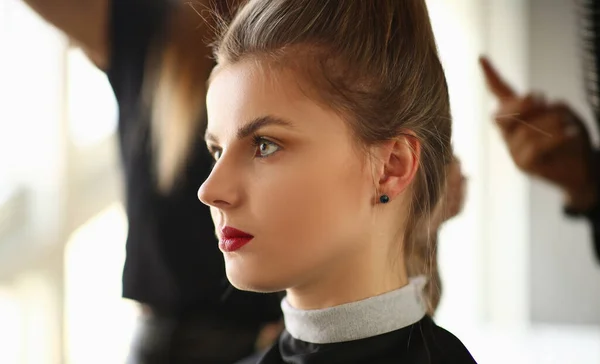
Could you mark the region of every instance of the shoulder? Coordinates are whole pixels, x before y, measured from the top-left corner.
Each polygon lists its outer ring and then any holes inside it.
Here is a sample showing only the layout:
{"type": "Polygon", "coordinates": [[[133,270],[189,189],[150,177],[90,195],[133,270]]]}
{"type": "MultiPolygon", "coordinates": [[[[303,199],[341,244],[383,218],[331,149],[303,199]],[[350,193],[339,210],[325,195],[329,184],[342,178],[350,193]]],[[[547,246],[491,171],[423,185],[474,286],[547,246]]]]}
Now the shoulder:
{"type": "Polygon", "coordinates": [[[441,363],[448,364],[465,364],[476,363],[473,357],[463,343],[454,335],[450,332],[436,325],[430,317],[426,316],[416,326],[423,341],[423,349],[433,364],[441,363]]]}

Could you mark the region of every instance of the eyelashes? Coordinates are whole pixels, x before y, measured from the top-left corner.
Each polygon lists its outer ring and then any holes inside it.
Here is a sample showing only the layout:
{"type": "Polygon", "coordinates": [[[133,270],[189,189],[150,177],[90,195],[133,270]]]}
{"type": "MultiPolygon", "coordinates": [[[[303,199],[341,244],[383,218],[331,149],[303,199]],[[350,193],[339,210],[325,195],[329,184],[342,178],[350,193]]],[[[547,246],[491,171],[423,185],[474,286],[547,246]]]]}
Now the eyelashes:
{"type": "Polygon", "coordinates": [[[272,155],[278,152],[282,148],[278,144],[274,142],[263,136],[257,135],[253,135],[253,145],[255,149],[255,157],[260,158],[267,158],[272,155]]]}
{"type": "Polygon", "coordinates": [[[213,159],[213,167],[221,156],[222,152],[222,148],[215,146],[211,144],[207,144],[207,148],[209,152],[213,159]]]}
{"type": "MultiPolygon", "coordinates": [[[[267,158],[280,151],[282,148],[280,145],[269,138],[261,135],[253,135],[251,141],[254,154],[254,157],[262,159],[267,158]]],[[[223,148],[213,144],[207,144],[208,151],[213,158],[213,168],[216,163],[221,157],[223,153],[223,148]]]]}

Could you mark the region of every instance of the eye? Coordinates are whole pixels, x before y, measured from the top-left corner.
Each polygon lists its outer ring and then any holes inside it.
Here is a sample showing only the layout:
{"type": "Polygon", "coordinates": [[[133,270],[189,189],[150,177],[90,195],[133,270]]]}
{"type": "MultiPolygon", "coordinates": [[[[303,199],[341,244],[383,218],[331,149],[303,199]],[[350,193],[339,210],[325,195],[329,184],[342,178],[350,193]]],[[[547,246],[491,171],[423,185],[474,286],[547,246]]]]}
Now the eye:
{"type": "Polygon", "coordinates": [[[255,156],[260,158],[264,158],[268,157],[276,152],[280,150],[280,148],[277,144],[266,139],[262,137],[255,137],[254,144],[256,148],[256,152],[255,156]]]}
{"type": "Polygon", "coordinates": [[[222,149],[212,145],[208,145],[207,147],[209,151],[209,152],[215,161],[215,162],[221,157],[222,153],[222,149]]]}

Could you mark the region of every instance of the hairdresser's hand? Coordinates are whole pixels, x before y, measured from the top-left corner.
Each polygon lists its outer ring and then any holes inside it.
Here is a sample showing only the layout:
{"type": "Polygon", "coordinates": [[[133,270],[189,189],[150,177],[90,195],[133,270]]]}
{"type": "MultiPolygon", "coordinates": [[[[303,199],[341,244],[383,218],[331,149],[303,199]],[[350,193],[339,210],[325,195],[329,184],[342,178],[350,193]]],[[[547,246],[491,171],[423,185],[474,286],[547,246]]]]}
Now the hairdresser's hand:
{"type": "Polygon", "coordinates": [[[279,336],[285,327],[283,320],[267,324],[260,330],[258,337],[255,344],[255,348],[257,352],[261,352],[267,349],[272,346],[279,336]]]}
{"type": "Polygon", "coordinates": [[[441,224],[459,214],[463,208],[466,192],[466,179],[462,172],[460,160],[455,155],[453,160],[447,171],[447,186],[440,202],[433,211],[432,216],[431,231],[437,231],[441,224]]]}
{"type": "Polygon", "coordinates": [[[596,174],[592,166],[593,154],[588,132],[582,121],[567,105],[560,103],[547,103],[542,96],[530,94],[523,96],[519,95],[506,83],[488,60],[481,57],[480,62],[489,89],[498,101],[499,105],[495,116],[495,120],[507,145],[512,158],[518,168],[529,175],[543,179],[559,187],[563,192],[566,205],[580,211],[585,211],[593,207],[597,202],[596,174]]]}
{"type": "Polygon", "coordinates": [[[446,208],[442,217],[443,221],[448,220],[458,215],[462,210],[465,201],[467,180],[462,171],[460,160],[455,155],[452,164],[449,166],[447,180],[447,189],[445,199],[446,208]]]}

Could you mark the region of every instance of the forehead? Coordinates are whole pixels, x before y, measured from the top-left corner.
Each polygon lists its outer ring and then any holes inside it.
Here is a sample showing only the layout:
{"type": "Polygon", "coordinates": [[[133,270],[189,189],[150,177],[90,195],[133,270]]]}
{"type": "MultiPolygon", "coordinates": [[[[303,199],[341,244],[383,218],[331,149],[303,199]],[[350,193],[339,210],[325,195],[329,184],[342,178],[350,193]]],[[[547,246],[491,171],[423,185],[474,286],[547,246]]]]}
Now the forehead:
{"type": "Polygon", "coordinates": [[[225,112],[234,114],[242,111],[246,113],[259,114],[265,111],[270,111],[283,108],[288,109],[298,107],[306,107],[309,101],[302,93],[292,72],[281,69],[275,70],[253,61],[244,61],[232,65],[222,66],[215,70],[210,82],[207,95],[207,106],[212,116],[218,116],[225,112]]]}
{"type": "Polygon", "coordinates": [[[333,131],[346,126],[342,119],[334,111],[315,101],[307,95],[300,86],[298,75],[290,69],[279,67],[273,68],[251,60],[219,67],[212,76],[207,95],[208,129],[211,133],[218,134],[258,117],[273,116],[288,120],[300,127],[309,128],[318,128],[320,132],[333,131]]]}

